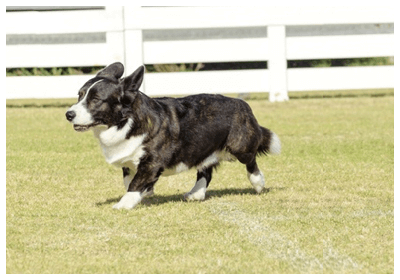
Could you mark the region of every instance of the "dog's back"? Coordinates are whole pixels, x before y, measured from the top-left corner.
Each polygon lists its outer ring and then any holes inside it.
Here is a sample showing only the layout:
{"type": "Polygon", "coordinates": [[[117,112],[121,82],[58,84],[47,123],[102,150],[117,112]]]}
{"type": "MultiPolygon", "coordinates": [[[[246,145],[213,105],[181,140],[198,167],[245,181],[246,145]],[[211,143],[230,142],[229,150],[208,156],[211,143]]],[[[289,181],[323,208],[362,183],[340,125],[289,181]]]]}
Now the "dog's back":
{"type": "MultiPolygon", "coordinates": [[[[177,148],[182,154],[175,159],[171,164],[192,159],[190,163],[190,167],[195,166],[215,151],[226,151],[236,156],[242,154],[270,153],[270,150],[273,133],[269,130],[259,125],[249,105],[242,100],[211,94],[200,94],[177,99],[169,98],[153,99],[161,104],[168,113],[168,118],[177,122],[171,122],[169,130],[179,134],[171,136],[179,143],[177,148]],[[178,124],[180,129],[175,129],[178,124]]],[[[277,144],[273,153],[278,153],[277,144]]]]}

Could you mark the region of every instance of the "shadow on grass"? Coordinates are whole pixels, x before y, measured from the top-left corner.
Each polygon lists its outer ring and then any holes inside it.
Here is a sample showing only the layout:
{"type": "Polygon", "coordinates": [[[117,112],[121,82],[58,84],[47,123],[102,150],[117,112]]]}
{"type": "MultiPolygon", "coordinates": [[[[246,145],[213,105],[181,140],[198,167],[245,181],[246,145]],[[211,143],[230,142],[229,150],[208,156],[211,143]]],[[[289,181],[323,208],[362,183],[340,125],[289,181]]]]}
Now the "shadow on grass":
{"type": "MultiPolygon", "coordinates": [[[[213,190],[208,190],[206,194],[206,200],[216,197],[232,196],[243,195],[257,195],[253,188],[247,188],[243,189],[239,188],[233,188],[235,189],[213,190]]],[[[152,205],[158,205],[166,203],[177,202],[184,202],[185,200],[183,196],[184,192],[179,194],[170,195],[164,196],[156,194],[150,197],[144,198],[141,203],[141,204],[149,206],[152,205]]],[[[105,201],[96,203],[96,206],[100,207],[106,205],[118,203],[122,196],[118,196],[120,197],[110,198],[105,201]]],[[[268,188],[263,191],[263,193],[267,193],[273,190],[283,190],[283,188],[268,188]]]]}

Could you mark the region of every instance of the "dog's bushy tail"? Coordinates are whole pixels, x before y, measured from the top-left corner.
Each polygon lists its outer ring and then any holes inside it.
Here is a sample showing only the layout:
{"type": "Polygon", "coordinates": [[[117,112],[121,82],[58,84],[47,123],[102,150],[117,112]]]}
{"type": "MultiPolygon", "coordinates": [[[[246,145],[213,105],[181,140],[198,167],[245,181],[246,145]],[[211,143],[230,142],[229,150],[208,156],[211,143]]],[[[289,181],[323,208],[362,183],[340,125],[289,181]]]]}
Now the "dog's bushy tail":
{"type": "Polygon", "coordinates": [[[262,133],[262,141],[257,151],[259,155],[264,154],[279,155],[281,151],[281,145],[279,137],[273,132],[268,129],[261,126],[260,126],[262,133]]]}

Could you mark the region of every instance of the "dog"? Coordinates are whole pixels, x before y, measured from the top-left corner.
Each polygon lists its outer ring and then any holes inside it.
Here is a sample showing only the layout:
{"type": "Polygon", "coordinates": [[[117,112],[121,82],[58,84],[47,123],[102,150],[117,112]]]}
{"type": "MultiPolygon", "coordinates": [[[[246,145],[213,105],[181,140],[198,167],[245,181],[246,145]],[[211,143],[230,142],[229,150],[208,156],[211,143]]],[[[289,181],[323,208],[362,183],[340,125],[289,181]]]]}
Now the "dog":
{"type": "Polygon", "coordinates": [[[259,125],[249,105],[243,100],[212,94],[201,94],[178,98],[151,98],[139,91],[144,75],[144,65],[140,67],[127,77],[121,78],[124,72],[124,66],[117,62],[106,67],[85,83],[79,91],[78,102],[67,110],[66,118],[78,132],[92,130],[99,142],[106,161],[122,169],[124,184],[127,192],[113,208],[118,209],[132,209],[145,197],[153,194],[154,185],[161,175],[173,175],[193,168],[197,169],[197,179],[194,187],[183,196],[187,201],[196,200],[204,200],[207,188],[212,178],[213,169],[222,161],[230,161],[237,160],[246,166],[248,177],[256,192],[260,193],[264,189],[265,179],[256,162],[256,156],[264,154],[279,154],[281,149],[280,141],[277,135],[268,129],[259,125]]]}

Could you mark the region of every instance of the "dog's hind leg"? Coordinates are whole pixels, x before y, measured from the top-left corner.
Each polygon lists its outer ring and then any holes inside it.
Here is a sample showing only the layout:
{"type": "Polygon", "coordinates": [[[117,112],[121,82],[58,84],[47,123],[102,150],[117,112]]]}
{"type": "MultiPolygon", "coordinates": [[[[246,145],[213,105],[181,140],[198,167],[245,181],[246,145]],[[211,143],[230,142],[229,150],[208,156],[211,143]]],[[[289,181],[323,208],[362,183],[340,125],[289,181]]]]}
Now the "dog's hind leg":
{"type": "Polygon", "coordinates": [[[197,200],[201,200],[200,201],[205,199],[205,196],[206,190],[212,178],[212,171],[213,167],[208,167],[207,169],[203,170],[199,170],[197,174],[197,180],[194,186],[191,190],[191,191],[185,194],[184,197],[187,201],[197,200]]]}
{"type": "Polygon", "coordinates": [[[265,179],[263,174],[261,170],[260,171],[255,160],[254,158],[254,164],[253,162],[246,165],[247,171],[247,173],[249,180],[256,191],[257,193],[261,193],[263,191],[265,184],[265,179]]]}
{"type": "Polygon", "coordinates": [[[256,155],[254,154],[246,153],[248,154],[243,154],[235,155],[241,163],[245,164],[246,165],[247,173],[248,178],[256,192],[260,194],[263,190],[265,185],[265,179],[263,173],[260,171],[256,162],[256,155]]]}

